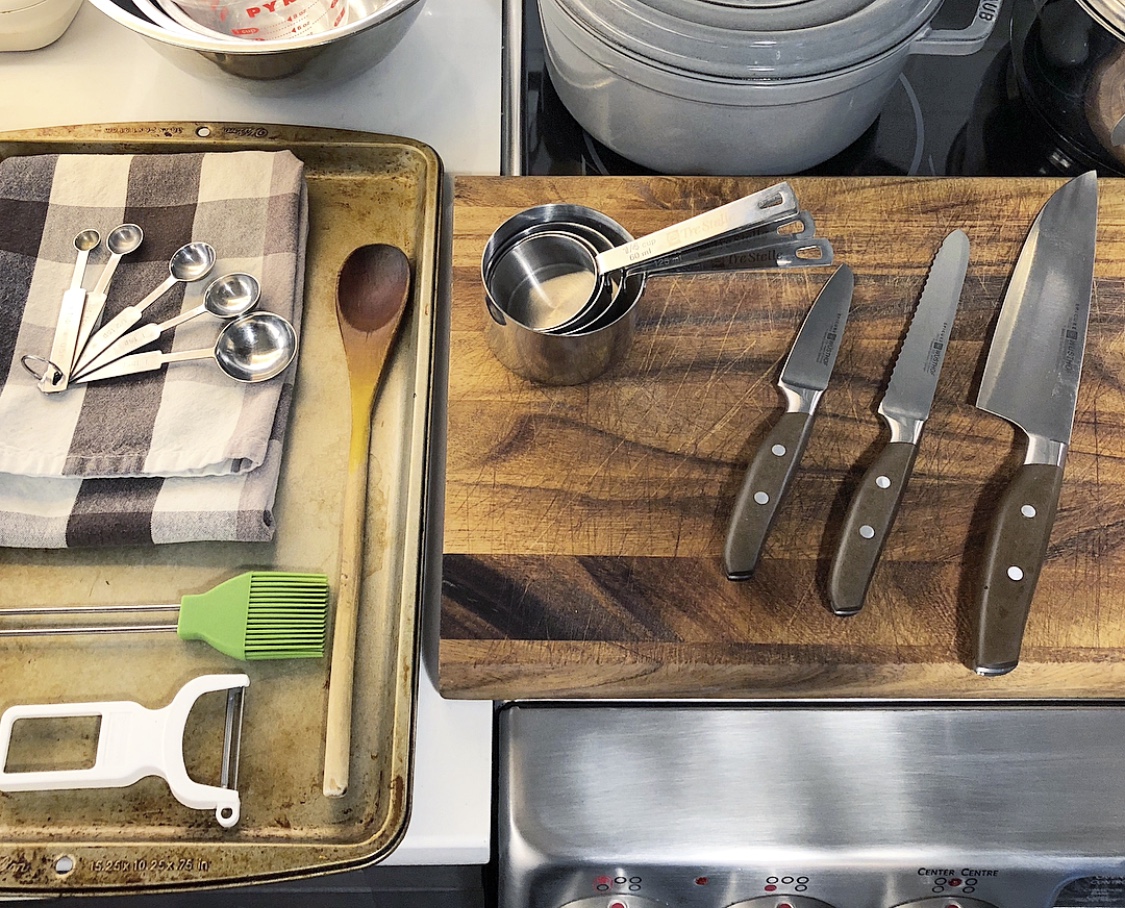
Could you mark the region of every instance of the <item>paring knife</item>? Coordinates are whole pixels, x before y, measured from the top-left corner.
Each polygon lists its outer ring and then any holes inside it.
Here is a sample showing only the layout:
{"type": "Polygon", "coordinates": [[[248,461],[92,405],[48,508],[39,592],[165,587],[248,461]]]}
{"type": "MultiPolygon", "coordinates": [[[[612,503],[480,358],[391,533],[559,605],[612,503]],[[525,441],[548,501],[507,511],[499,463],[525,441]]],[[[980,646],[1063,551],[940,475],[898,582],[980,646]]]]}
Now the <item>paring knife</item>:
{"type": "Polygon", "coordinates": [[[736,500],[726,539],[723,558],[726,575],[731,580],[746,580],[752,575],[763,546],[809,438],[817,405],[829,382],[848,316],[854,287],[854,275],[849,267],[842,265],[833,274],[820,292],[806,316],[782,369],[778,386],[786,398],[787,410],[771,430],[753,457],[736,500]]]}
{"type": "Polygon", "coordinates": [[[914,465],[923,426],[930,412],[969,261],[969,240],[961,230],[955,230],[946,237],[935,257],[878,411],[890,429],[890,440],[866,472],[848,508],[839,544],[831,567],[828,590],[833,613],[843,616],[859,612],[914,465]]]}
{"type": "Polygon", "coordinates": [[[1073,424],[1084,351],[1093,280],[1098,198],[1097,173],[1090,171],[1070,181],[1054,193],[1036,217],[1011,276],[984,369],[976,405],[1015,424],[1029,438],[1026,456],[1002,497],[992,522],[985,550],[985,570],[975,644],[974,669],[982,675],[1000,675],[1012,670],[1018,662],[1024,629],[1054,521],[1073,424]]]}

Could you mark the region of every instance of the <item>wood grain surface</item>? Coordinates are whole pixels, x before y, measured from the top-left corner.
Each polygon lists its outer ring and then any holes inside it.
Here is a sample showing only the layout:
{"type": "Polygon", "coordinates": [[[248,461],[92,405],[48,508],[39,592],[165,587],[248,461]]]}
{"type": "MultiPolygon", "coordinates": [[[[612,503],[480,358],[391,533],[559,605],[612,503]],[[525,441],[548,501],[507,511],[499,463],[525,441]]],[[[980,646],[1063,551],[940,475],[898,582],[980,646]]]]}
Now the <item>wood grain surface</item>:
{"type": "Polygon", "coordinates": [[[570,202],[598,207],[637,237],[770,184],[769,178],[499,178],[458,178],[455,189],[447,468],[439,688],[449,697],[1119,697],[1125,683],[1125,246],[1125,182],[1102,179],[1094,297],[1078,410],[1059,511],[1025,637],[1022,663],[1011,675],[986,680],[970,671],[967,650],[981,578],[981,548],[994,503],[1026,450],[1022,433],[972,405],[1004,288],[1030,224],[1060,180],[1026,179],[802,178],[791,181],[801,203],[857,277],[851,319],[804,458],[753,579],[735,584],[724,579],[720,556],[731,506],[754,447],[784,410],[776,382],[781,363],[829,267],[651,278],[640,303],[636,335],[627,359],[600,378],[574,388],[536,385],[504,370],[484,343],[480,254],[489,235],[505,218],[537,203],[570,202]],[[846,505],[859,478],[889,436],[876,410],[934,252],[951,229],[963,228],[972,242],[969,270],[939,386],[911,480],[862,612],[844,620],[828,610],[824,584],[846,505]]]}

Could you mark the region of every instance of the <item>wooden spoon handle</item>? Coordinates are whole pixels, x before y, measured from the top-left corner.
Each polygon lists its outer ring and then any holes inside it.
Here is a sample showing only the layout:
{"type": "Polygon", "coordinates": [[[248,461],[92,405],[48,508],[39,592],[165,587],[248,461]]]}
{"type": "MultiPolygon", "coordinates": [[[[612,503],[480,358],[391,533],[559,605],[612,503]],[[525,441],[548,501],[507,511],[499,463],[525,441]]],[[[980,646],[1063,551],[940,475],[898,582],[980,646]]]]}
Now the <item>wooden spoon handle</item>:
{"type": "Polygon", "coordinates": [[[335,611],[328,694],[323,792],[326,797],[340,798],[347,792],[349,780],[354,671],[359,602],[362,580],[371,418],[375,389],[373,384],[366,388],[353,388],[351,437],[341,530],[341,571],[335,611]]]}

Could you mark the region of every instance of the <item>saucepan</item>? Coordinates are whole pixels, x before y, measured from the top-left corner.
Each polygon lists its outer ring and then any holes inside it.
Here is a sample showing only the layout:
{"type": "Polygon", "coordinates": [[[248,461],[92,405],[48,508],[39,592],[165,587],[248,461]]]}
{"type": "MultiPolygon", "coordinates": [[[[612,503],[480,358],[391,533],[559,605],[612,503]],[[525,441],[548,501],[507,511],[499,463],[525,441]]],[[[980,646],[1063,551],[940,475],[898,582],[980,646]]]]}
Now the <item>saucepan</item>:
{"type": "Polygon", "coordinates": [[[1037,121],[1037,126],[1074,165],[1075,172],[1096,167],[1102,174],[1125,174],[1125,27],[1125,7],[1117,0],[1029,0],[1012,8],[1012,67],[1020,97],[1037,121]]]}

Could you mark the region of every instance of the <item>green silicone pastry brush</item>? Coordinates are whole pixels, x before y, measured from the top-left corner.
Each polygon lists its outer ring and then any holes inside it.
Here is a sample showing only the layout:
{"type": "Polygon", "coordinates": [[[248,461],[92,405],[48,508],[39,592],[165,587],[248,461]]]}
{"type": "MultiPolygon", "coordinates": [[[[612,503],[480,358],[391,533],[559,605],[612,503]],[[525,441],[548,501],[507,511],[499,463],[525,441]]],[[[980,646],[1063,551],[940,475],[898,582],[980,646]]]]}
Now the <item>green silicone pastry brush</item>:
{"type": "Polygon", "coordinates": [[[328,579],[322,574],[252,571],[234,577],[203,593],[184,596],[179,604],[39,607],[0,609],[0,636],[13,636],[174,631],[184,640],[202,640],[223,654],[244,661],[323,657],[325,648],[328,610],[328,579]],[[153,613],[179,610],[177,624],[125,624],[5,627],[12,617],[45,618],[63,614],[88,616],[137,612],[153,613]]]}

